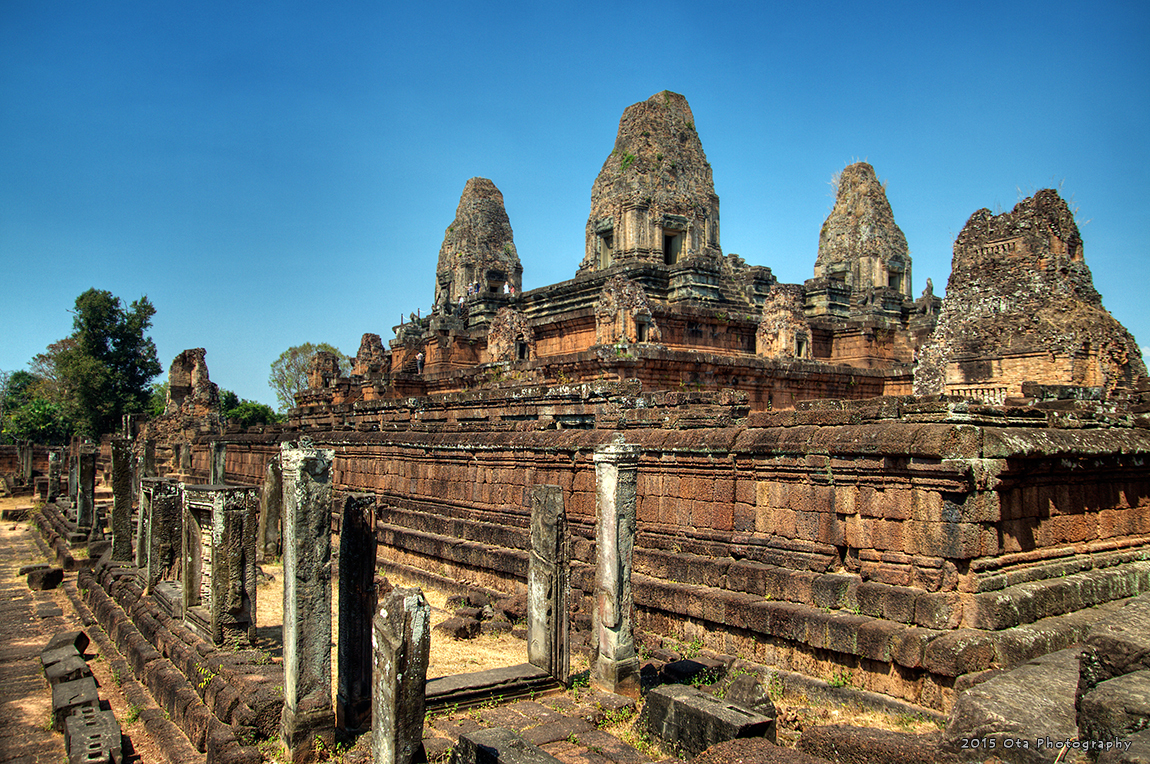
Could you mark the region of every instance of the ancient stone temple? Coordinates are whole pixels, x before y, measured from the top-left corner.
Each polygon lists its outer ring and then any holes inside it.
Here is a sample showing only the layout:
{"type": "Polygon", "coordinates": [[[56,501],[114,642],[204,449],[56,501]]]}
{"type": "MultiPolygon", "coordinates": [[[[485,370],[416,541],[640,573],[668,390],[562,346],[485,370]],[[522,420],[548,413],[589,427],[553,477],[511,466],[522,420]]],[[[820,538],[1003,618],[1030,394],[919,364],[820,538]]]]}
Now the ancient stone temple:
{"type": "Polygon", "coordinates": [[[1084,259],[1083,242],[1071,211],[1055,190],[1045,189],[1017,204],[1011,212],[994,216],[988,208],[974,212],[955,241],[951,275],[935,333],[922,349],[915,377],[916,394],[946,393],[1001,400],[1025,395],[1024,383],[1092,388],[1095,396],[1108,397],[1128,388],[1147,371],[1133,336],[1105,310],[1084,259]]]}
{"type": "MultiPolygon", "coordinates": [[[[681,95],[663,92],[625,110],[615,145],[593,185],[584,256],[569,280],[523,292],[502,200],[489,181],[470,181],[439,258],[433,308],[404,319],[388,342],[367,332],[349,376],[320,356],[285,426],[218,433],[209,421],[172,428],[157,454],[180,450],[179,469],[202,481],[214,453],[223,453],[228,483],[273,486],[280,444],[295,441],[331,453],[331,502],[366,496],[381,569],[449,587],[464,581],[510,594],[526,594],[532,581],[558,580],[570,606],[571,644],[595,645],[600,684],[628,688],[640,645],[696,642],[718,653],[943,710],[988,674],[1079,643],[1092,625],[1150,588],[1150,384],[1134,341],[1104,310],[1092,285],[1073,218],[1054,192],[1042,192],[1004,217],[977,212],[958,239],[945,303],[927,286],[915,299],[910,250],[873,168],[859,163],[842,171],[836,203],[810,253],[815,276],[802,284],[779,284],[771,271],[720,249],[718,200],[692,112],[681,95]],[[562,509],[564,542],[542,556],[531,540],[541,494],[562,509]]],[[[532,659],[563,664],[561,636],[547,631],[532,659]]],[[[277,511],[268,508],[260,541],[270,544],[277,511]]],[[[535,591],[536,612],[562,606],[535,591]]]]}

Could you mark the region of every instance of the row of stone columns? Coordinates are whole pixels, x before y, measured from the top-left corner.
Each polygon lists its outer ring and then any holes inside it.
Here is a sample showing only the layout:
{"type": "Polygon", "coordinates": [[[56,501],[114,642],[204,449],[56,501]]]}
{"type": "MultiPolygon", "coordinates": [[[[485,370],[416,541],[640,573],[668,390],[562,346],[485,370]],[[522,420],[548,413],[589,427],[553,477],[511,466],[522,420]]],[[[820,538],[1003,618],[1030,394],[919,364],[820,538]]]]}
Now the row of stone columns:
{"type": "MultiPolygon", "coordinates": [[[[429,608],[419,589],[396,589],[377,604],[374,582],[376,556],[374,495],[350,494],[342,500],[340,550],[339,686],[334,710],[331,699],[331,508],[333,450],[283,444],[272,475],[282,494],[284,579],[283,608],[284,703],[280,737],[296,763],[311,758],[316,738],[331,743],[336,726],[361,731],[371,718],[376,762],[410,762],[419,753],[430,633],[429,608]]],[[[210,544],[224,549],[223,557],[212,557],[212,599],[230,596],[215,582],[242,580],[250,600],[250,629],[254,631],[254,578],[243,570],[255,564],[254,489],[184,485],[182,540],[170,530],[181,503],[179,487],[163,479],[143,478],[140,490],[141,521],[135,558],[150,593],[184,554],[184,606],[194,608],[199,592],[189,592],[207,528],[195,513],[196,503],[225,503],[211,512],[210,544]],[[245,493],[229,513],[228,495],[245,493]]],[[[638,696],[638,658],[633,641],[631,574],[636,517],[636,483],[639,449],[620,441],[597,448],[593,456],[597,482],[596,567],[593,616],[592,681],[599,689],[638,696]]],[[[569,536],[560,487],[535,485],[530,491],[531,516],[528,579],[528,654],[530,662],[566,683],[569,670],[569,536]]],[[[131,453],[127,440],[113,440],[113,559],[130,560],[131,453]]],[[[80,454],[78,474],[80,517],[95,517],[89,486],[94,486],[95,454],[80,454]]],[[[222,482],[224,447],[212,447],[211,476],[222,482]]],[[[212,637],[219,642],[220,630],[212,617],[212,637]]]]}

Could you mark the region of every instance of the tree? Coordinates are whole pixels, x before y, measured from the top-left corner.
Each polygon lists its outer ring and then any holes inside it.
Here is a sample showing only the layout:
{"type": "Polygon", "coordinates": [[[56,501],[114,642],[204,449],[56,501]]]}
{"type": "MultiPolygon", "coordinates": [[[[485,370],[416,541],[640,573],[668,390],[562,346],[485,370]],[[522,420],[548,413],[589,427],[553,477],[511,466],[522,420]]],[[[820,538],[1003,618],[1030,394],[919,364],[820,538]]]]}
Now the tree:
{"type": "Polygon", "coordinates": [[[220,389],[220,409],[222,418],[245,428],[255,425],[262,425],[279,423],[283,419],[268,405],[245,399],[240,399],[237,394],[230,390],[220,389]]]}
{"type": "Polygon", "coordinates": [[[294,395],[307,387],[306,371],[309,361],[317,352],[322,351],[333,353],[339,357],[340,371],[342,375],[350,374],[352,364],[350,358],[328,343],[307,343],[292,347],[282,353],[271,365],[271,373],[269,377],[269,384],[276,395],[282,412],[295,407],[294,395]]]}
{"type": "Polygon", "coordinates": [[[146,384],[162,371],[154,343],[145,333],[156,310],[145,296],[131,303],[128,309],[122,308],[120,300],[107,291],[91,289],[76,298],[73,336],[74,345],[59,351],[55,364],[65,392],[76,406],[78,425],[84,433],[94,438],[115,430],[123,414],[144,412],[151,394],[146,384]]]}
{"type": "Polygon", "coordinates": [[[157,418],[163,415],[166,409],[169,385],[169,382],[165,379],[164,381],[153,383],[150,387],[149,401],[147,411],[150,418],[157,418]]]}

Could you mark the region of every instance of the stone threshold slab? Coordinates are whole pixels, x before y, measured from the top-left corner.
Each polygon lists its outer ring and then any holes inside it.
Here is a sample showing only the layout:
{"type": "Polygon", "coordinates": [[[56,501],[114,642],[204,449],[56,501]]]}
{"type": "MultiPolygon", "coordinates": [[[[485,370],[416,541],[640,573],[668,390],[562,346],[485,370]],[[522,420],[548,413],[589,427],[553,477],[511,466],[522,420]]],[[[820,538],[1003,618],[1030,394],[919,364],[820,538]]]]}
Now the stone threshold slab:
{"type": "Polygon", "coordinates": [[[489,700],[501,701],[547,693],[562,688],[560,682],[543,670],[531,664],[525,663],[519,665],[476,672],[452,675],[428,680],[425,689],[426,707],[428,711],[453,706],[462,708],[476,705],[489,700]]]}

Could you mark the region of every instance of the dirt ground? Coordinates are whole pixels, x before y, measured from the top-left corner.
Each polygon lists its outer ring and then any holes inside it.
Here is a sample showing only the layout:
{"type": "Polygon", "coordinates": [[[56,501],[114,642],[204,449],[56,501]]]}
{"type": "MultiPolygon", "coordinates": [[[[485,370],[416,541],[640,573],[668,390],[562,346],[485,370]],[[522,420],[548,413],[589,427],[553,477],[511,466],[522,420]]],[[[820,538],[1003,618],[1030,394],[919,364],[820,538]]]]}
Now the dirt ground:
{"type": "MultiPolygon", "coordinates": [[[[528,662],[526,641],[509,634],[482,634],[472,640],[456,640],[433,628],[454,614],[446,608],[447,593],[424,587],[424,594],[431,608],[432,633],[428,673],[428,679],[514,665],[528,662]]],[[[283,567],[281,562],[261,564],[260,568],[267,575],[261,578],[257,591],[257,603],[258,647],[266,650],[278,661],[282,660],[283,586],[283,567]]],[[[336,644],[338,637],[338,592],[333,581],[331,630],[332,646],[333,688],[338,686],[336,644]]],[[[393,575],[388,577],[392,585],[407,587],[420,584],[393,575]]]]}

